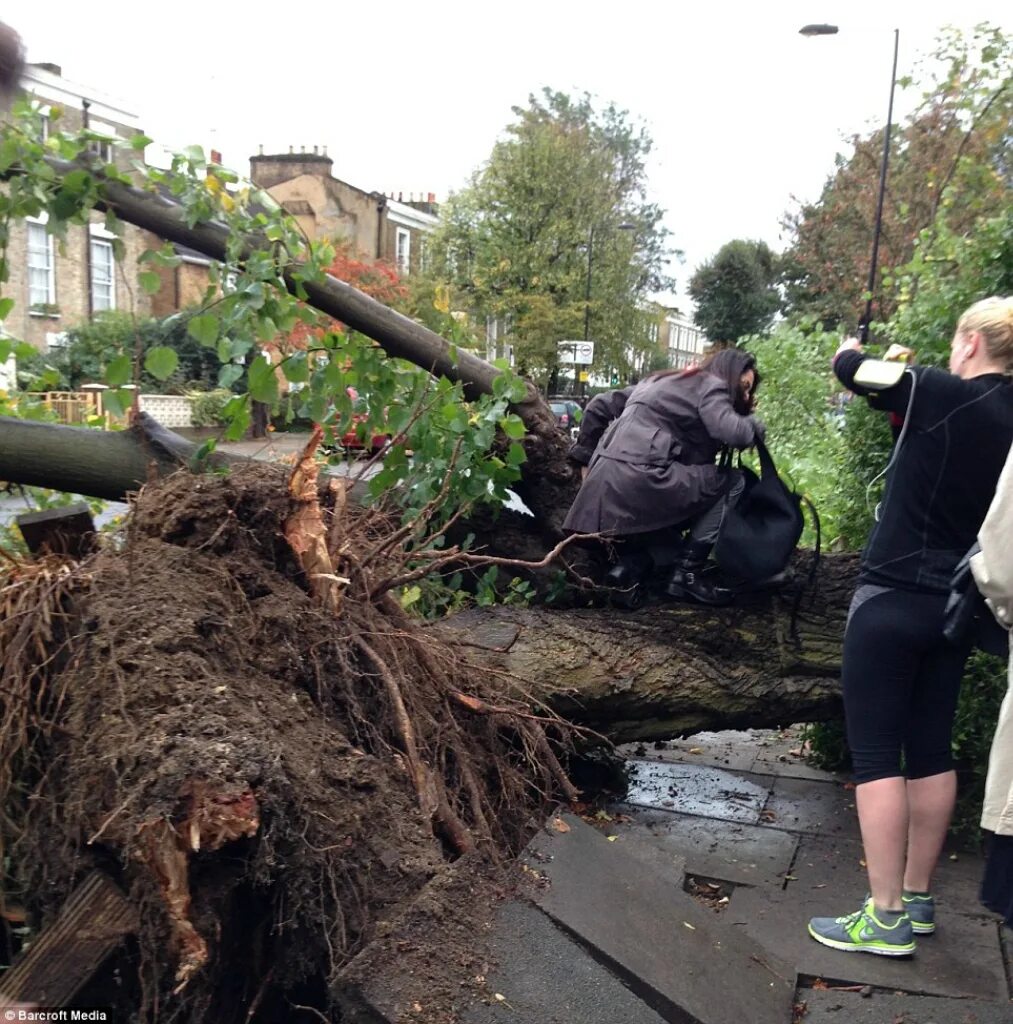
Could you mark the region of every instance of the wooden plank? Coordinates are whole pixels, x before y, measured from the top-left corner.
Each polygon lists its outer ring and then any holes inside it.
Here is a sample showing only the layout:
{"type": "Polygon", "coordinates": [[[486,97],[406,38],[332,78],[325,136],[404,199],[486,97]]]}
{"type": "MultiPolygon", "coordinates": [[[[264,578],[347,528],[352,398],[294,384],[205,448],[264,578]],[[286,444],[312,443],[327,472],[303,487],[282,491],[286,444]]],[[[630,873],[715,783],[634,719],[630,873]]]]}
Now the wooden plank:
{"type": "Polygon", "coordinates": [[[49,1008],[66,1006],[120,943],[124,936],[137,930],[136,914],[118,887],[102,872],[94,871],[71,894],[55,921],[33,940],[27,951],[10,970],[0,975],[0,1006],[4,1000],[25,1002],[49,1008]]]}

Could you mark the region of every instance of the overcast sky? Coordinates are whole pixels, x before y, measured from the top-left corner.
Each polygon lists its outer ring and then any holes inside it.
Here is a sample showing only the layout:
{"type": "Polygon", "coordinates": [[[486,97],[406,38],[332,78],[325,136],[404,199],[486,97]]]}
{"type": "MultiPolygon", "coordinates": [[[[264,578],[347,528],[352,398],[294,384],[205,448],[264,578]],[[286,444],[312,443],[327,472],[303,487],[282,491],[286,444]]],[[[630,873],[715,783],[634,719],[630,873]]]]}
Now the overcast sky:
{"type": "MultiPolygon", "coordinates": [[[[5,13],[25,39],[29,60],[59,63],[66,77],[113,95],[139,114],[147,135],[176,148],[193,142],[222,151],[225,163],[247,175],[249,158],[262,144],[266,153],[326,144],[336,175],[366,190],[446,194],[463,186],[511,119],[511,109],[545,86],[613,101],[646,125],[656,145],[648,170],[651,198],[665,208],[674,246],[685,251],[685,262],[671,265],[681,295],[694,268],[732,238],[760,238],[782,249],[779,219],[794,197],[815,199],[847,134],[875,127],[886,119],[894,28],[900,28],[898,79],[911,72],[944,24],[967,28],[983,20],[1011,30],[1007,0],[883,0],[744,2],[737,0],[611,0],[515,0],[501,5],[445,0],[357,3],[311,0],[285,4],[179,2],[153,6],[115,0],[96,4],[52,0],[5,13]],[[797,30],[809,21],[839,24],[837,36],[804,39],[797,30]]],[[[898,89],[895,117],[911,110],[916,96],[898,89]]]]}

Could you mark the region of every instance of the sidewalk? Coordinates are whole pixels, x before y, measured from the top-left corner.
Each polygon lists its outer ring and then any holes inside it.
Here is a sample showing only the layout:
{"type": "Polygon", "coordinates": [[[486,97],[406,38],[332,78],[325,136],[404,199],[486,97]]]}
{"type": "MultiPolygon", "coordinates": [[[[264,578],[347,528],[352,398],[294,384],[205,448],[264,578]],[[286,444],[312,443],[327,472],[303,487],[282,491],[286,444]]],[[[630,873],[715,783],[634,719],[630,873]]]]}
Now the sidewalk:
{"type": "Polygon", "coordinates": [[[701,734],[677,742],[624,746],[632,781],[623,802],[579,817],[562,809],[546,821],[521,856],[522,886],[486,919],[465,909],[463,926],[437,901],[421,905],[411,925],[393,924],[376,956],[368,945],[357,967],[358,986],[341,992],[351,1020],[395,1024],[412,1019],[450,1020],[444,1013],[424,1017],[434,991],[424,969],[433,949],[454,949],[462,927],[475,933],[481,974],[462,984],[454,1018],[469,1024],[1011,1024],[1013,1017],[1007,947],[997,919],[976,903],[982,859],[963,853],[945,853],[936,882],[938,932],[919,939],[915,956],[898,959],[834,951],[811,940],[805,928],[810,915],[844,915],[857,907],[867,891],[852,790],[842,778],[801,764],[798,728],[783,733],[754,731],[701,734]]]}
{"type": "Polygon", "coordinates": [[[936,935],[919,937],[916,955],[907,959],[837,952],[809,938],[805,923],[814,915],[836,916],[857,909],[867,890],[853,791],[841,777],[806,766],[798,755],[799,730],[782,733],[753,731],[703,734],[654,746],[628,745],[621,750],[630,759],[631,787],[610,828],[613,834],[639,840],[685,861],[685,887],[716,905],[716,915],[733,930],[744,932],[797,969],[797,1020],[808,1022],[875,1022],[879,1024],[960,1024],[1013,1021],[1009,931],[1003,935],[996,917],[979,906],[977,895],[983,864],[979,855],[945,850],[935,882],[938,929],[936,935]]]}

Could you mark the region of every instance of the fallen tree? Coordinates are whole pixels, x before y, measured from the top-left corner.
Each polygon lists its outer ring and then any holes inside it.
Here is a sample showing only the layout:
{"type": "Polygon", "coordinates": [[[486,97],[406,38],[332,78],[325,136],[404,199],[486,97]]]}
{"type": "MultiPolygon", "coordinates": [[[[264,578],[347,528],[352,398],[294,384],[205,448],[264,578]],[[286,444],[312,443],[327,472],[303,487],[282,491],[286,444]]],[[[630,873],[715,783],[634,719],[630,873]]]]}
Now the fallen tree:
{"type": "MultiPolygon", "coordinates": [[[[430,626],[406,613],[399,599],[409,583],[471,559],[483,565],[548,560],[578,481],[553,418],[529,384],[516,406],[528,429],[519,491],[534,515],[487,523],[495,552],[452,552],[434,542],[459,520],[435,522],[445,486],[408,522],[387,500],[361,507],[334,481],[319,483],[311,446],[290,475],[271,464],[233,463],[227,473],[188,473],[196,448],[140,416],[119,435],[0,419],[0,478],[112,498],[140,491],[122,538],[81,562],[12,563],[2,592],[0,706],[0,836],[15,887],[34,926],[45,925],[83,876],[98,868],[121,882],[139,922],[137,947],[121,961],[114,997],[123,1013],[171,1022],[261,1024],[301,1012],[326,1019],[346,965],[410,905],[491,892],[484,866],[513,856],[552,801],[576,797],[561,764],[569,745],[670,735],[704,727],[777,724],[837,714],[836,659],[853,560],[827,559],[816,583],[719,611],[676,606],[619,614],[610,609],[482,609],[430,626]],[[467,880],[440,888],[449,874],[467,880]]],[[[285,286],[426,370],[462,381],[469,396],[495,387],[495,369],[336,282],[303,280],[289,264],[285,286]]],[[[229,239],[220,224],[189,225],[173,203],[114,181],[100,184],[99,206],[218,259],[229,239]]],[[[473,934],[456,950],[440,950],[433,960],[453,978],[473,961],[473,934]]],[[[462,991],[456,979],[427,1011],[419,1020],[448,1021],[462,991]]],[[[451,456],[442,483],[454,480],[451,456]]]]}

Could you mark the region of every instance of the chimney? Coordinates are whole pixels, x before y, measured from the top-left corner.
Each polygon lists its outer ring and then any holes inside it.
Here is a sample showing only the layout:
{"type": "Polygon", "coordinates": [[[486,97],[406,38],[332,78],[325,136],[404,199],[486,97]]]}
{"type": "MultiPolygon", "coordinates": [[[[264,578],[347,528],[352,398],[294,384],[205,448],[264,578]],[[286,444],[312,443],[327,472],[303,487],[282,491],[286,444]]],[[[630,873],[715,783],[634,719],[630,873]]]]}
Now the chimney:
{"type": "Polygon", "coordinates": [[[258,155],[264,155],[264,152],[263,145],[261,142],[258,147],[258,155]]]}
{"type": "Polygon", "coordinates": [[[319,155],[318,152],[318,145],[315,144],[313,147],[313,155],[319,155]]]}
{"type": "Polygon", "coordinates": [[[327,158],[328,152],[328,148],[325,144],[322,148],[322,155],[327,158]]]}
{"type": "Polygon", "coordinates": [[[403,193],[399,191],[398,196],[398,202],[403,202],[403,193]]]}
{"type": "Polygon", "coordinates": [[[429,192],[427,195],[427,203],[434,204],[436,200],[435,193],[429,192]]]}
{"type": "Polygon", "coordinates": [[[220,166],[223,164],[223,160],[221,152],[215,149],[211,149],[210,154],[210,161],[212,164],[216,164],[220,166]]]}

